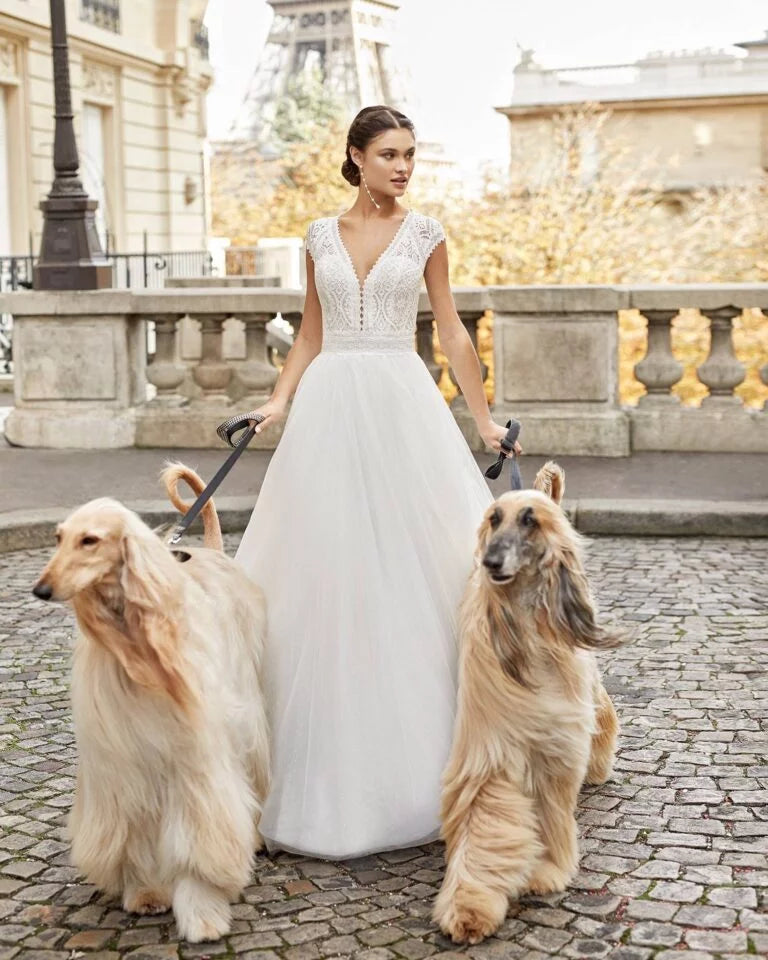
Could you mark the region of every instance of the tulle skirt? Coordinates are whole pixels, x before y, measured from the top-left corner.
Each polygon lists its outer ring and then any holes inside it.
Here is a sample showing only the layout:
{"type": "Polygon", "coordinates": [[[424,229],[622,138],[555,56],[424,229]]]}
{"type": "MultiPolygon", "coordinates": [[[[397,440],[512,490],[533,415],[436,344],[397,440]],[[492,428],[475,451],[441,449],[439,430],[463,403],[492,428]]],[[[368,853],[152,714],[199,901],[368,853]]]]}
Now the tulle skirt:
{"type": "Polygon", "coordinates": [[[440,777],[451,743],[457,683],[457,610],[471,567],[477,529],[492,495],[452,415],[421,358],[414,352],[322,351],[305,370],[236,558],[265,591],[268,611],[265,686],[272,741],[273,779],[260,827],[268,847],[336,860],[416,844],[436,838],[439,828],[440,777]]]}

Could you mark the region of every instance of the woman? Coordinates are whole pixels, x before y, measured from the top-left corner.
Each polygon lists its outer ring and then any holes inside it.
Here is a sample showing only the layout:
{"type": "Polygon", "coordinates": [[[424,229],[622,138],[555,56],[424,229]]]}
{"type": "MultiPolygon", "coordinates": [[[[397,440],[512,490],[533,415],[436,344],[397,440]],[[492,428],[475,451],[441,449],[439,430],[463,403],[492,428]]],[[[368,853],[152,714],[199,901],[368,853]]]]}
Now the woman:
{"type": "Polygon", "coordinates": [[[307,232],[307,292],[301,327],[269,400],[255,412],[265,417],[258,430],[284,418],[293,390],[293,402],[236,557],[266,592],[269,624],[264,682],[272,729],[273,781],[260,826],[268,847],[335,860],[422,843],[437,837],[441,771],[450,748],[456,691],[456,613],[472,561],[475,533],[492,495],[446,403],[414,347],[418,296],[424,277],[442,345],[486,445],[498,452],[505,430],[490,418],[477,354],[455,310],[448,277],[448,254],[440,222],[399,205],[414,169],[415,145],[413,124],[400,112],[382,105],[362,109],[350,127],[342,175],[360,190],[348,213],[312,221],[307,232]]]}

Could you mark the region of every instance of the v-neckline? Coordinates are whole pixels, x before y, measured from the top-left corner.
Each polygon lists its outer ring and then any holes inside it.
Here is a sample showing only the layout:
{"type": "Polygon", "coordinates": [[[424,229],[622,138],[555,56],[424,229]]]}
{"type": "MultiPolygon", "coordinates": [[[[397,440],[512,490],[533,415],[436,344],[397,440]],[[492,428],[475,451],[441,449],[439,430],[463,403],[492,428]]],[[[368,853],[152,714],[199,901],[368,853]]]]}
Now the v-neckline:
{"type": "Polygon", "coordinates": [[[412,211],[407,209],[405,216],[402,219],[398,228],[390,240],[376,258],[362,281],[360,279],[351,256],[341,234],[340,225],[340,215],[335,216],[333,219],[335,225],[336,235],[340,246],[348,262],[353,275],[355,278],[361,291],[364,289],[365,285],[375,269],[384,257],[394,245],[399,238],[412,211]]]}

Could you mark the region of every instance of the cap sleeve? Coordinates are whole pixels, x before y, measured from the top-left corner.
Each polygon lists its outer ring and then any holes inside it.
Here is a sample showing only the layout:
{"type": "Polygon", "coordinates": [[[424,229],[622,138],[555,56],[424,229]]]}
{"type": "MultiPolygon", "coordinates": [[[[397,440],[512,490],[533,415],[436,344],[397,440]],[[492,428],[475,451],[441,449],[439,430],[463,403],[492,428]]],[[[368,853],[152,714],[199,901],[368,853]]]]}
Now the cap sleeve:
{"type": "Polygon", "coordinates": [[[305,236],[305,248],[314,262],[316,258],[315,243],[317,221],[311,221],[308,226],[305,236]]]}
{"type": "Polygon", "coordinates": [[[440,221],[432,217],[428,217],[426,221],[426,226],[424,238],[424,260],[427,261],[437,246],[446,239],[444,230],[440,221]]]}

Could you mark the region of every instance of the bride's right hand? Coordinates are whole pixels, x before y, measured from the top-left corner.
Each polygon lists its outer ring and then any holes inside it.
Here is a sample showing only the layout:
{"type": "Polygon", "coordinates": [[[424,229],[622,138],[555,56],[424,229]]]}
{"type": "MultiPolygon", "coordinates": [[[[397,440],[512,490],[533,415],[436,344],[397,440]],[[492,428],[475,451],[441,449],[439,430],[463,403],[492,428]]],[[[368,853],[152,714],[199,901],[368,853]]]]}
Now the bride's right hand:
{"type": "MultiPolygon", "coordinates": [[[[249,413],[254,414],[258,414],[263,418],[256,427],[255,433],[259,433],[264,428],[278,422],[284,418],[286,414],[286,405],[276,401],[271,400],[249,413]]],[[[249,423],[255,423],[255,420],[249,418],[249,423]]]]}

